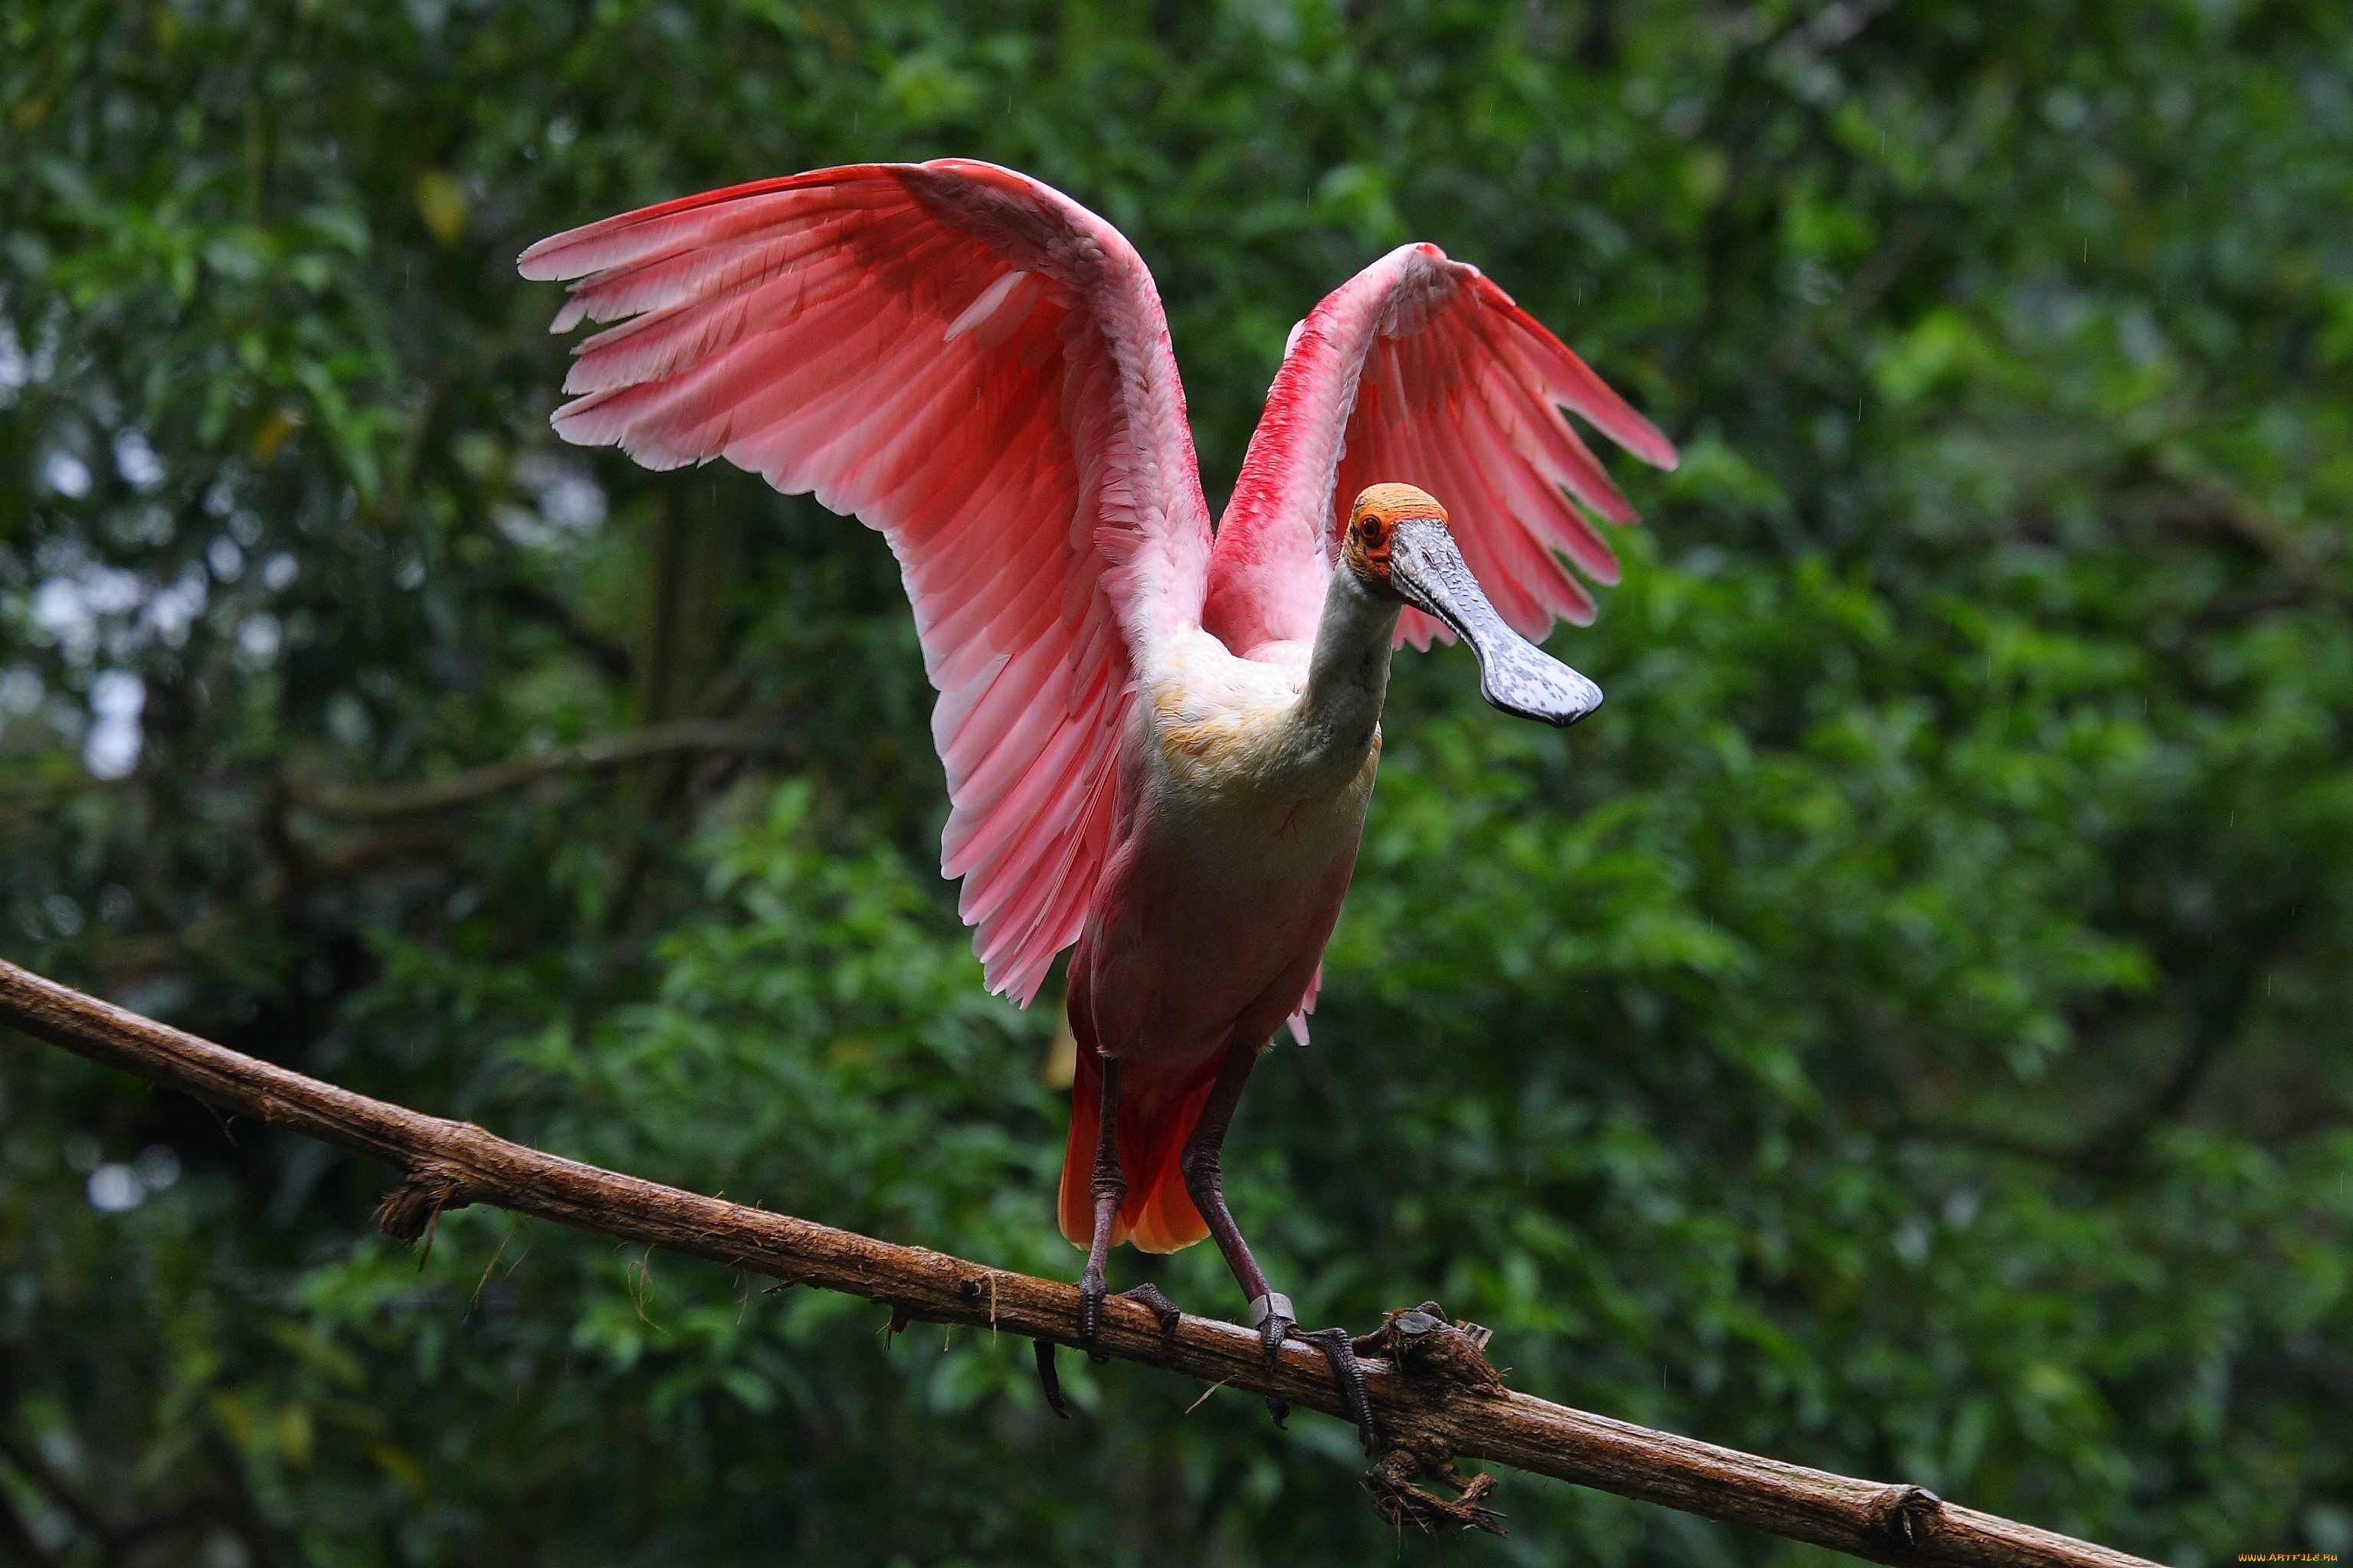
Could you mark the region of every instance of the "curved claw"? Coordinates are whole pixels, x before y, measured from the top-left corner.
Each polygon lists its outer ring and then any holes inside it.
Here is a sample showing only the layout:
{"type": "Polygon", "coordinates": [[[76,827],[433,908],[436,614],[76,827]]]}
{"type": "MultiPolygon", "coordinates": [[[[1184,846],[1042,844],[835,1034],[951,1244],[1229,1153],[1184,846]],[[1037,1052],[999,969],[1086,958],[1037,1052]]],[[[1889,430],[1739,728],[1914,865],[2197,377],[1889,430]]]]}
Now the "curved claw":
{"type": "Polygon", "coordinates": [[[1138,1301],[1155,1313],[1164,1342],[1173,1342],[1182,1321],[1182,1311],[1154,1285],[1147,1282],[1120,1293],[1123,1299],[1138,1301]]]}
{"type": "Polygon", "coordinates": [[[1294,1309],[1289,1298],[1279,1292],[1268,1291],[1253,1299],[1249,1305],[1249,1322],[1261,1331],[1264,1368],[1271,1377],[1275,1367],[1281,1346],[1288,1333],[1295,1325],[1294,1309]]]}
{"type": "Polygon", "coordinates": [[[1378,1457],[1380,1447],[1373,1419],[1366,1380],[1355,1352],[1352,1338],[1345,1328],[1335,1328],[1311,1332],[1293,1330],[1293,1336],[1315,1346],[1325,1357],[1350,1417],[1356,1424],[1364,1450],[1368,1457],[1378,1457]]]}
{"type": "MultiPolygon", "coordinates": [[[[1277,1310],[1270,1310],[1259,1324],[1261,1338],[1262,1362],[1266,1372],[1271,1378],[1278,1363],[1281,1348],[1284,1341],[1295,1329],[1295,1321],[1277,1310]]],[[[1279,1428],[1286,1429],[1290,1407],[1279,1394],[1268,1393],[1267,1400],[1270,1412],[1279,1428]]]]}
{"type": "Polygon", "coordinates": [[[1281,1346],[1296,1329],[1295,1321],[1292,1318],[1271,1312],[1260,1325],[1262,1360],[1265,1370],[1271,1376],[1278,1363],[1281,1346]]]}
{"type": "Polygon", "coordinates": [[[1070,1415],[1060,1387],[1054,1359],[1056,1347],[1053,1342],[1041,1338],[1033,1341],[1037,1369],[1044,1395],[1050,1407],[1058,1417],[1068,1420],[1070,1415]]]}

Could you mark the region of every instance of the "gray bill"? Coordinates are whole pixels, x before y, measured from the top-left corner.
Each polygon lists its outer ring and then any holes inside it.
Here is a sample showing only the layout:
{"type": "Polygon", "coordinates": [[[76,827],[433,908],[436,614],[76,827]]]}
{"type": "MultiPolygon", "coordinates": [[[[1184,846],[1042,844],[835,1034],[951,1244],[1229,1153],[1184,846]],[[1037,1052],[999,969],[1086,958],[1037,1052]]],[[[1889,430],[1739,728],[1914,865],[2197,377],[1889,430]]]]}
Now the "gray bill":
{"type": "Polygon", "coordinates": [[[1409,519],[1398,525],[1390,548],[1390,583],[1407,602],[1441,620],[1470,644],[1480,664],[1482,696],[1501,710],[1563,728],[1585,717],[1602,704],[1603,693],[1592,681],[1528,642],[1504,622],[1476,582],[1445,526],[1432,521],[1409,519]]]}

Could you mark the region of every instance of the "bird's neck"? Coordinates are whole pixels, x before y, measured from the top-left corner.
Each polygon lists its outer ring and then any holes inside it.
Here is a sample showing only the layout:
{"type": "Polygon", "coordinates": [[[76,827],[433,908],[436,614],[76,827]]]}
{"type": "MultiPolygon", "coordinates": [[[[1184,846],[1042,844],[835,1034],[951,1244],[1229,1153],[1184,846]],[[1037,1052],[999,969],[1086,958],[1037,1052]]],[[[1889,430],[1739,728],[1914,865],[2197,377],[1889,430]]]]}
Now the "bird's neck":
{"type": "Polygon", "coordinates": [[[1375,595],[1344,563],[1337,567],[1324,603],[1306,682],[1291,717],[1293,742],[1311,773],[1336,795],[1353,783],[1377,745],[1378,727],[1388,682],[1395,633],[1402,605],[1375,595]]]}

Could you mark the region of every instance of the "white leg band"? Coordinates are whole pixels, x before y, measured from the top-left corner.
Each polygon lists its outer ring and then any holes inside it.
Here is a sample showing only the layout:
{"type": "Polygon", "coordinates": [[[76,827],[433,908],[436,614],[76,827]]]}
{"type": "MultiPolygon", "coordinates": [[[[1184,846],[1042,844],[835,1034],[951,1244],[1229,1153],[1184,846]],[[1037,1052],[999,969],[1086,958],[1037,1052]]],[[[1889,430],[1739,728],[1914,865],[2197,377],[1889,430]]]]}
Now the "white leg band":
{"type": "Polygon", "coordinates": [[[1278,1316],[1287,1321],[1296,1321],[1295,1309],[1287,1296],[1278,1292],[1270,1292],[1256,1299],[1250,1303],[1248,1313],[1249,1326],[1259,1329],[1271,1316],[1278,1316]]]}

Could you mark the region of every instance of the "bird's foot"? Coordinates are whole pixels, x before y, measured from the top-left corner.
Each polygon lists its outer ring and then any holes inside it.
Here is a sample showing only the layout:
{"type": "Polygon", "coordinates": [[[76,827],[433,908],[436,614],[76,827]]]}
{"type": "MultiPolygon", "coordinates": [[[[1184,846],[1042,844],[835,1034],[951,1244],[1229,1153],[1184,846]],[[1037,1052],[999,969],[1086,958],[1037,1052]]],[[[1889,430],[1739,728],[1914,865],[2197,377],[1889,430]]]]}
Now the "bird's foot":
{"type": "Polygon", "coordinates": [[[1043,1394],[1049,1406],[1059,1418],[1069,1420],[1070,1414],[1062,1394],[1055,1363],[1055,1343],[1050,1340],[1040,1338],[1033,1341],[1037,1369],[1043,1394]]]}
{"type": "Polygon", "coordinates": [[[1377,1456],[1381,1448],[1374,1423],[1366,1379],[1354,1350],[1354,1342],[1345,1329],[1337,1327],[1312,1332],[1292,1329],[1292,1336],[1316,1347],[1325,1356],[1350,1418],[1356,1425],[1366,1455],[1377,1456]]]}
{"type": "MultiPolygon", "coordinates": [[[[1261,1332],[1263,1367],[1270,1378],[1277,1365],[1282,1344],[1295,1326],[1295,1310],[1288,1296],[1271,1291],[1253,1300],[1249,1306],[1250,1325],[1261,1332]]],[[[1278,1427],[1287,1429],[1288,1404],[1280,1394],[1271,1392],[1266,1395],[1269,1410],[1278,1427]]]]}
{"type": "Polygon", "coordinates": [[[1123,1298],[1139,1302],[1154,1312],[1164,1342],[1174,1342],[1182,1316],[1181,1310],[1155,1286],[1147,1282],[1120,1293],[1123,1298]]]}
{"type": "Polygon", "coordinates": [[[1102,1272],[1091,1263],[1079,1282],[1080,1304],[1078,1341],[1094,1364],[1106,1364],[1111,1358],[1098,1345],[1103,1304],[1108,1295],[1107,1287],[1102,1272]]]}
{"type": "Polygon", "coordinates": [[[1282,1344],[1295,1327],[1295,1310],[1289,1297],[1278,1292],[1269,1292],[1252,1300],[1249,1308],[1249,1324],[1261,1332],[1263,1366],[1270,1375],[1276,1366],[1282,1344]]]}
{"type": "MultiPolygon", "coordinates": [[[[1113,1359],[1098,1347],[1103,1303],[1108,1298],[1102,1280],[1090,1275],[1081,1280],[1080,1340],[1092,1362],[1102,1365],[1113,1359]]],[[[1173,1342],[1182,1318],[1181,1310],[1154,1285],[1146,1283],[1120,1293],[1122,1299],[1138,1301],[1155,1313],[1164,1342],[1173,1342]]],[[[1050,1408],[1060,1418],[1069,1419],[1069,1412],[1060,1384],[1055,1360],[1056,1344],[1051,1340],[1039,1339],[1032,1342],[1040,1384],[1050,1408]]]]}
{"type": "MultiPolygon", "coordinates": [[[[1270,1291],[1251,1301],[1249,1313],[1251,1325],[1260,1331],[1264,1368],[1271,1376],[1277,1364],[1282,1345],[1287,1338],[1295,1338],[1318,1348],[1329,1363],[1343,1401],[1368,1455],[1379,1452],[1366,1386],[1347,1331],[1337,1328],[1312,1332],[1298,1330],[1294,1308],[1288,1296],[1270,1291]]],[[[1279,1427],[1286,1424],[1290,1407],[1279,1394],[1269,1394],[1267,1402],[1279,1427]]]]}
{"type": "MultiPolygon", "coordinates": [[[[1105,1364],[1112,1359],[1109,1353],[1100,1349],[1099,1342],[1104,1303],[1110,1298],[1103,1280],[1090,1270],[1078,1284],[1081,1299],[1078,1341],[1094,1364],[1105,1364]]],[[[1155,1285],[1145,1283],[1119,1293],[1122,1299],[1139,1302],[1154,1313],[1164,1341],[1173,1341],[1182,1318],[1181,1310],[1155,1285]]]]}

